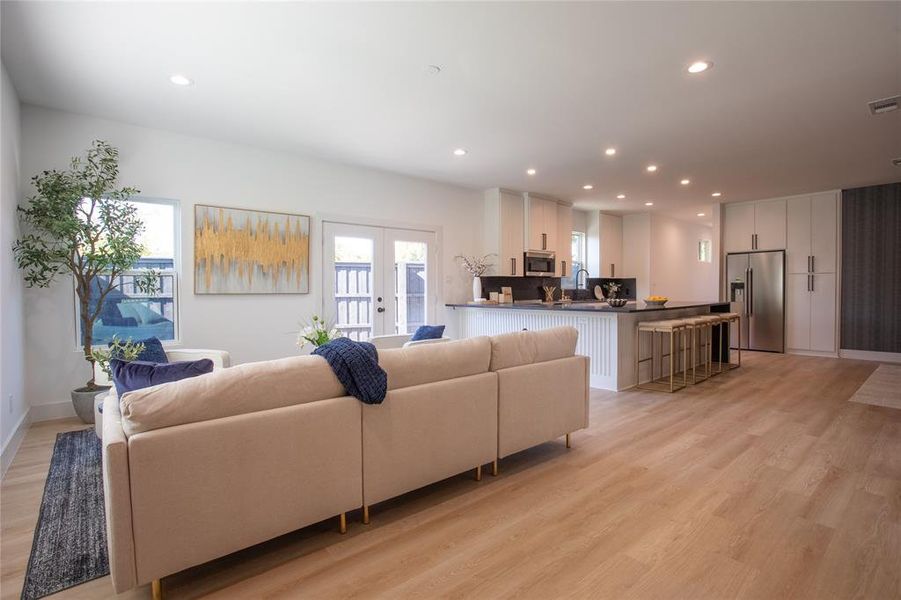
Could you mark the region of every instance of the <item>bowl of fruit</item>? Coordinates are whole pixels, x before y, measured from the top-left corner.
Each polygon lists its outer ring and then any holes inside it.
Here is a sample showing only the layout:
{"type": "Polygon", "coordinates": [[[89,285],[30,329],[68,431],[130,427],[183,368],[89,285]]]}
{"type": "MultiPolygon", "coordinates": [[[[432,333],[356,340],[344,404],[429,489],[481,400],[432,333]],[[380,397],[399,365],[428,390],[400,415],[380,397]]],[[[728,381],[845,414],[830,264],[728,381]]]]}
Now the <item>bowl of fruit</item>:
{"type": "Polygon", "coordinates": [[[644,299],[646,306],[650,308],[655,307],[663,307],[669,299],[664,296],[653,295],[648,297],[644,299]]]}

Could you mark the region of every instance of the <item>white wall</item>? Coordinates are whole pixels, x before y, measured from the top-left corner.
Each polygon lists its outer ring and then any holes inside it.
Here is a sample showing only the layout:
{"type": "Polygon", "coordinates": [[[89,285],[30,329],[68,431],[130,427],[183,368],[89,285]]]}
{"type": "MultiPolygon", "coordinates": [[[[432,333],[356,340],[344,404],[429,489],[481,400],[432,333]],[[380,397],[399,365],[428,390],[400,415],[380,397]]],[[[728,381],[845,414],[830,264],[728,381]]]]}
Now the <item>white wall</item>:
{"type": "Polygon", "coordinates": [[[0,152],[0,249],[0,301],[2,305],[0,312],[0,439],[2,443],[2,473],[6,469],[20,441],[24,427],[19,427],[28,419],[28,404],[26,400],[24,380],[24,357],[25,353],[24,334],[23,284],[14,261],[11,249],[18,236],[18,221],[16,210],[20,196],[20,104],[5,67],[2,66],[0,109],[2,116],[0,123],[0,137],[2,141],[0,152]]]}
{"type": "Polygon", "coordinates": [[[666,296],[674,300],[685,301],[712,301],[718,299],[718,280],[714,262],[699,262],[698,257],[698,242],[703,239],[713,241],[713,227],[692,223],[661,215],[654,214],[650,220],[650,294],[666,296]]]}
{"type": "MultiPolygon", "coordinates": [[[[326,162],[317,159],[214,141],[25,105],[22,109],[23,181],[42,169],[65,167],[71,156],[85,152],[93,139],[106,139],[120,150],[121,183],[138,187],[145,196],[176,199],[181,202],[182,234],[180,297],[181,346],[228,349],[236,363],[296,355],[295,336],[298,322],[321,310],[321,215],[341,215],[409,225],[428,225],[441,231],[439,287],[439,307],[448,301],[465,299],[472,281],[453,263],[455,254],[479,252],[481,228],[475,226],[482,214],[482,192],[383,172],[326,162]],[[193,204],[197,203],[300,213],[314,216],[311,244],[311,293],[307,295],[203,296],[193,295],[193,204]]],[[[27,392],[35,418],[47,418],[70,413],[68,391],[84,383],[90,372],[75,347],[73,292],[69,281],[63,280],[51,290],[27,290],[27,392]]],[[[436,321],[445,322],[442,308],[436,321]]]]}

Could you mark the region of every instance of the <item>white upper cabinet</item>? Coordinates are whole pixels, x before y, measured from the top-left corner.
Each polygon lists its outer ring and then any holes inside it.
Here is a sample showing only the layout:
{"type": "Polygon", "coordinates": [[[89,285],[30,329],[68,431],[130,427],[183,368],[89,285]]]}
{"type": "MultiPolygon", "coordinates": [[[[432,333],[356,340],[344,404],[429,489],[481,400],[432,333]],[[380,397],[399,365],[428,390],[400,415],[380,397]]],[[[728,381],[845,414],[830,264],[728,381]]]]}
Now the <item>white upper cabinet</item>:
{"type": "Polygon", "coordinates": [[[740,252],[752,250],[754,232],[754,205],[750,203],[743,204],[726,204],[724,208],[724,246],[725,252],[740,252]]]}
{"type": "Polygon", "coordinates": [[[495,188],[485,192],[485,251],[496,255],[495,266],[492,270],[494,275],[523,276],[523,265],[525,214],[523,198],[521,194],[495,188]]]}
{"type": "Polygon", "coordinates": [[[755,229],[754,250],[780,250],[786,248],[786,201],[781,199],[756,202],[754,206],[754,223],[755,229]]]}
{"type": "Polygon", "coordinates": [[[742,252],[756,250],[777,250],[786,248],[786,200],[777,199],[737,204],[726,204],[724,208],[724,248],[726,252],[742,252]]]}
{"type": "Polygon", "coordinates": [[[836,272],[838,235],[837,224],[838,200],[836,191],[808,196],[793,197],[787,200],[787,265],[789,273],[832,273],[836,272]]]}
{"type": "Polygon", "coordinates": [[[572,242],[573,218],[572,207],[564,204],[556,204],[556,220],[557,230],[555,238],[555,243],[556,275],[560,277],[570,277],[572,274],[572,242]]]}
{"type": "Polygon", "coordinates": [[[600,213],[599,229],[600,235],[599,246],[600,254],[599,261],[600,269],[596,277],[623,277],[625,274],[622,268],[623,230],[622,217],[608,214],[600,213]]]}
{"type": "Polygon", "coordinates": [[[557,226],[557,202],[551,199],[539,197],[526,193],[525,198],[526,214],[527,250],[556,250],[557,226]]]}

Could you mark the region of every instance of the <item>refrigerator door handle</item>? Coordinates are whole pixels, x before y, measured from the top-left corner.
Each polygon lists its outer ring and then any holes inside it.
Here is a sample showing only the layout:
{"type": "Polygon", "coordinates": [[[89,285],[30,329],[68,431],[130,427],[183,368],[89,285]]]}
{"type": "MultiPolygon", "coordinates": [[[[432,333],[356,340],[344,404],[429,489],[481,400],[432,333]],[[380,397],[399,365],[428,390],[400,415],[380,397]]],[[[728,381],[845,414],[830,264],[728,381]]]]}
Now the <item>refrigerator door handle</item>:
{"type": "Polygon", "coordinates": [[[810,276],[810,291],[813,292],[815,291],[815,277],[812,273],[810,276]]]}
{"type": "Polygon", "coordinates": [[[748,272],[748,286],[749,288],[747,296],[748,315],[751,316],[753,315],[753,304],[754,300],[753,279],[753,269],[749,267],[748,272]]]}
{"type": "Polygon", "coordinates": [[[812,255],[810,258],[810,262],[811,266],[810,265],[810,270],[813,274],[815,271],[815,256],[812,255]]]}

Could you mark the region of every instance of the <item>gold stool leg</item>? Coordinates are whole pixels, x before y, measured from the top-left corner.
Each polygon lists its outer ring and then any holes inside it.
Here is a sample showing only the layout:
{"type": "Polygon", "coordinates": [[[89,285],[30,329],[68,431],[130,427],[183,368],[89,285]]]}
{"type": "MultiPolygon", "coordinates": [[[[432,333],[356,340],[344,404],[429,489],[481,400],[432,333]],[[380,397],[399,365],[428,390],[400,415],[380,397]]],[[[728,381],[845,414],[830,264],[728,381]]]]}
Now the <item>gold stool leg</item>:
{"type": "Polygon", "coordinates": [[[675,333],[671,330],[669,334],[670,340],[670,355],[669,360],[670,364],[669,383],[670,390],[671,394],[674,390],[674,337],[675,333]]]}
{"type": "Polygon", "coordinates": [[[163,595],[162,594],[162,588],[160,579],[156,579],[151,582],[152,600],[162,600],[163,595]]]}
{"type": "Polygon", "coordinates": [[[363,512],[362,523],[368,525],[370,522],[369,508],[366,504],[363,507],[363,512]]]}
{"type": "Polygon", "coordinates": [[[497,476],[499,471],[498,466],[498,459],[495,459],[492,464],[492,476],[497,476]]]}
{"type": "Polygon", "coordinates": [[[482,479],[482,469],[481,465],[480,465],[476,467],[476,471],[475,480],[477,481],[481,481],[482,479]]]}
{"type": "Polygon", "coordinates": [[[571,434],[567,433],[565,436],[565,444],[566,448],[571,448],[571,434]]]}
{"type": "Polygon", "coordinates": [[[738,329],[739,342],[738,349],[738,366],[741,366],[741,342],[740,344],[741,336],[741,328],[740,323],[741,325],[740,318],[736,321],[736,322],[738,329]]]}
{"type": "Polygon", "coordinates": [[[339,516],[339,531],[341,534],[345,534],[347,530],[346,513],[342,512],[339,516]]]}

